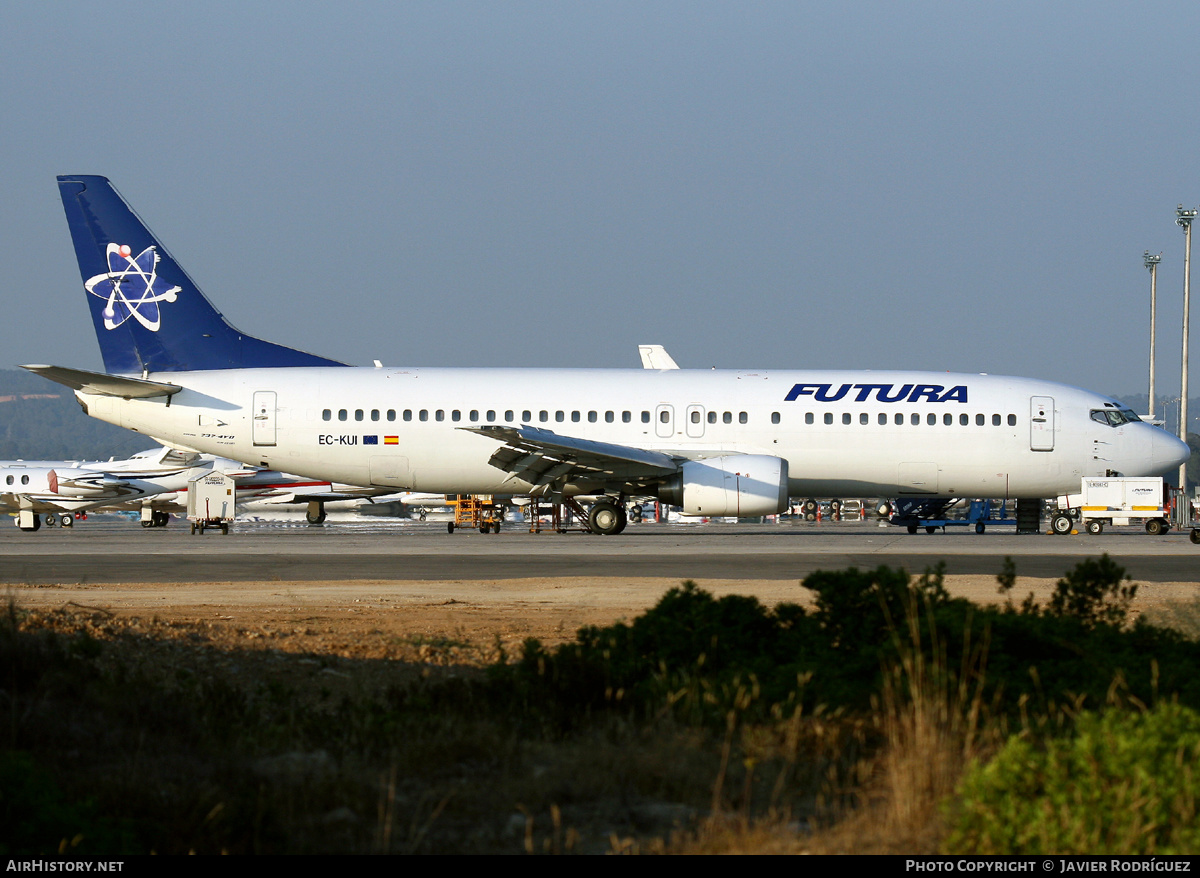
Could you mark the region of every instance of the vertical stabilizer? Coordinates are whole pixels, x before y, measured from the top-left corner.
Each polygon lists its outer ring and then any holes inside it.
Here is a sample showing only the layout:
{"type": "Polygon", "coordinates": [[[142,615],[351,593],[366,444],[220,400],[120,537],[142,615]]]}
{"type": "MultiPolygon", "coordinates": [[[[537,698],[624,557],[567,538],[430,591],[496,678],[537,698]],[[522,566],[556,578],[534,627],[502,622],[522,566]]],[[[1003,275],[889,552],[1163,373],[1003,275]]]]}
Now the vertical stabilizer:
{"type": "Polygon", "coordinates": [[[118,374],[179,371],[306,366],[336,366],[344,364],[245,335],[229,324],[158,241],[105,177],[86,175],[58,176],[59,188],[106,371],[118,374]]]}

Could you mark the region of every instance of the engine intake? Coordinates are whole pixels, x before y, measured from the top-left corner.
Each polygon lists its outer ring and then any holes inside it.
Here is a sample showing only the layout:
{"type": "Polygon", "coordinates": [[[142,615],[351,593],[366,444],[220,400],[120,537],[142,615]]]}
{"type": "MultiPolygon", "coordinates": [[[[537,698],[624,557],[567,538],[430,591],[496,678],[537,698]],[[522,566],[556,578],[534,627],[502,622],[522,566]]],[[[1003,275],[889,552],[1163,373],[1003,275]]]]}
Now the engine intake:
{"type": "Polygon", "coordinates": [[[788,462],[778,457],[763,455],[730,455],[706,460],[684,462],[680,472],[666,480],[659,488],[658,497],[661,501],[680,507],[684,515],[725,516],[754,516],[775,514],[785,511],[788,505],[788,462]]]}

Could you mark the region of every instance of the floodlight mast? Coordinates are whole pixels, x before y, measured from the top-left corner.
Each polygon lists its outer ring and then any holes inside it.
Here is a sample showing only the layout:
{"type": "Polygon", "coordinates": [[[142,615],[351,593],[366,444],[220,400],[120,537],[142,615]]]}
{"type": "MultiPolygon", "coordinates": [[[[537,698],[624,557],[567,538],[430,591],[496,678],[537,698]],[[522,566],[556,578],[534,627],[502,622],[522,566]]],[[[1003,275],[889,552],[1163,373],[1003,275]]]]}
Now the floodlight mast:
{"type": "Polygon", "coordinates": [[[1147,249],[1144,253],[1144,265],[1149,270],[1151,277],[1150,318],[1149,367],[1149,395],[1148,418],[1154,421],[1156,404],[1155,385],[1156,302],[1156,270],[1163,254],[1153,255],[1147,249]]]}
{"type": "MultiPolygon", "coordinates": [[[[1185,237],[1184,288],[1184,304],[1182,330],[1182,359],[1179,436],[1182,441],[1187,442],[1188,369],[1190,298],[1190,272],[1191,226],[1198,213],[1196,209],[1184,210],[1181,203],[1177,208],[1177,224],[1182,227],[1185,237]]],[[[1180,465],[1179,476],[1179,487],[1186,495],[1187,479],[1187,462],[1180,465]]]]}

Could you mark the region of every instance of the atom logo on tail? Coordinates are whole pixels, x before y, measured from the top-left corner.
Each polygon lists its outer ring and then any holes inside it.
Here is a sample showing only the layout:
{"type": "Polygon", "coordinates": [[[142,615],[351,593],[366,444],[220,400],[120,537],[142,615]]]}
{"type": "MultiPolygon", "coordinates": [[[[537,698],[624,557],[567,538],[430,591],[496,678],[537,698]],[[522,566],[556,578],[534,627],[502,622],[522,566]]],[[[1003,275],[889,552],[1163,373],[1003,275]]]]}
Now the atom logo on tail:
{"type": "Polygon", "coordinates": [[[105,250],[110,271],[89,278],[84,284],[86,292],[106,301],[103,313],[105,329],[112,330],[125,323],[131,317],[148,330],[157,332],[162,324],[158,302],[175,302],[181,287],[168,285],[157,278],[156,267],[160,258],[152,245],[134,257],[129,246],[110,243],[105,250]]]}

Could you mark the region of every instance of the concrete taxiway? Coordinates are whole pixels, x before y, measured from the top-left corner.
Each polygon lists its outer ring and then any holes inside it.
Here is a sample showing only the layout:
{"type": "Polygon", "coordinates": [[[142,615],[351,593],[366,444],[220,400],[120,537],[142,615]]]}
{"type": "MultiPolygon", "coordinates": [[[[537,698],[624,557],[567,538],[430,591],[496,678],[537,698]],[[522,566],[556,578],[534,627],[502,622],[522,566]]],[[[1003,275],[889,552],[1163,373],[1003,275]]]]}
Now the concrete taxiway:
{"type": "Polygon", "coordinates": [[[1100,535],[1016,535],[1012,527],[992,527],[983,535],[966,528],[910,535],[903,529],[870,523],[787,523],[778,525],[684,524],[634,524],[621,536],[601,537],[578,533],[532,535],[515,522],[496,535],[460,530],[448,535],[445,524],[402,521],[327,522],[323,527],[239,521],[227,537],[215,532],[191,536],[185,522],[147,530],[127,520],[92,518],[66,530],[57,528],[27,534],[13,527],[0,531],[0,584],[159,582],[503,580],[536,577],[651,577],[742,580],[798,580],[815,570],[888,565],[919,572],[943,561],[947,575],[997,574],[1006,556],[1012,557],[1021,576],[1058,577],[1084,558],[1108,553],[1136,579],[1153,582],[1200,582],[1200,546],[1192,545],[1186,531],[1151,537],[1139,528],[1113,528],[1100,535]]]}

